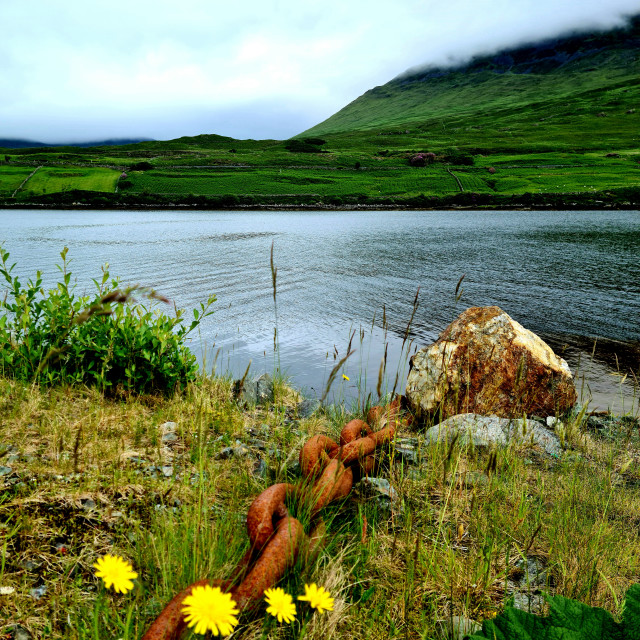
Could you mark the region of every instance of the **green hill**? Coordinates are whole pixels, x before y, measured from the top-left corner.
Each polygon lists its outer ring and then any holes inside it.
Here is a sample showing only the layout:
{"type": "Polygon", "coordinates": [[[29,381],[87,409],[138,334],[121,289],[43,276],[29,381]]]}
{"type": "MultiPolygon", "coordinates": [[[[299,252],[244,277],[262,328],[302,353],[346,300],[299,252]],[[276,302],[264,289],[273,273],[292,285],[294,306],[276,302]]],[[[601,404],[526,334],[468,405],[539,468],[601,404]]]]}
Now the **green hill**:
{"type": "Polygon", "coordinates": [[[465,65],[452,68],[430,68],[406,73],[381,86],[370,90],[325,121],[304,132],[304,136],[369,132],[379,136],[408,135],[413,139],[420,137],[436,151],[443,146],[457,146],[472,150],[514,152],[602,149],[634,149],[639,146],[640,110],[634,111],[640,102],[640,15],[631,20],[627,28],[596,34],[585,34],[547,41],[474,59],[465,65]]]}

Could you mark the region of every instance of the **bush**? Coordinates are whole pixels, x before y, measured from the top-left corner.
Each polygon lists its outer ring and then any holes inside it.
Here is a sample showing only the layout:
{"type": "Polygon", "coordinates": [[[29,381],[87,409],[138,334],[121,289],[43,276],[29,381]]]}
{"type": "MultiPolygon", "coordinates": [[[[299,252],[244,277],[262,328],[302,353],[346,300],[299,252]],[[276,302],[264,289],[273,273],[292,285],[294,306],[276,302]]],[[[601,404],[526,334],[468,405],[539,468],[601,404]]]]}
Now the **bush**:
{"type": "Polygon", "coordinates": [[[197,327],[202,319],[210,315],[215,295],[193,312],[193,319],[188,327],[183,324],[183,310],[176,309],[175,317],[168,316],[156,308],[157,301],[168,302],[153,291],[137,288],[121,290],[117,279],[111,279],[107,265],[103,266],[101,282],[94,280],[97,290],[95,296],[75,296],[68,267],[66,246],[61,253],[62,264],[59,268],[63,278],[46,295],[42,287],[41,271],[24,287],[12,272],[16,264],[9,266],[9,253],[0,247],[0,273],[9,285],[0,305],[0,373],[19,380],[44,384],[84,384],[96,386],[108,393],[135,392],[156,392],[171,393],[197,378],[198,368],[195,356],[185,345],[187,335],[197,327]],[[150,302],[147,307],[135,301],[134,294],[145,296],[150,302]]]}
{"type": "Polygon", "coordinates": [[[323,151],[321,147],[325,142],[324,140],[317,138],[307,138],[303,140],[292,139],[285,142],[285,147],[289,152],[306,153],[322,153],[323,151]]]}
{"type": "Polygon", "coordinates": [[[150,170],[154,168],[154,165],[149,162],[145,161],[143,161],[131,165],[129,168],[130,171],[145,171],[150,170]]]}
{"type": "Polygon", "coordinates": [[[475,161],[473,156],[463,153],[454,153],[445,157],[446,161],[454,165],[464,165],[469,166],[474,165],[475,161]]]}

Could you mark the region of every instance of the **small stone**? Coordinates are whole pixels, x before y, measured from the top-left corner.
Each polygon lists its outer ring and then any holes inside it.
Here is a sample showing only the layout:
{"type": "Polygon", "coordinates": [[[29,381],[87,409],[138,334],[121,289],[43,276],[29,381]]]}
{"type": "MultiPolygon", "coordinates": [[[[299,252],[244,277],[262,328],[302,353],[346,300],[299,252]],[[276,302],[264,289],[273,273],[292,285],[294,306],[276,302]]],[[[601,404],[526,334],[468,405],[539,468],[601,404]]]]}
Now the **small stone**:
{"type": "Polygon", "coordinates": [[[525,560],[521,558],[516,561],[515,566],[523,572],[523,576],[516,581],[521,586],[546,586],[547,582],[547,571],[543,562],[543,561],[536,557],[528,556],[525,560]]]}
{"type": "Polygon", "coordinates": [[[34,599],[39,600],[45,596],[47,592],[47,585],[41,585],[40,586],[30,589],[29,593],[34,599]]]}
{"type": "Polygon", "coordinates": [[[36,572],[42,564],[29,559],[23,559],[19,564],[20,567],[26,571],[31,572],[36,572]]]}
{"type": "Polygon", "coordinates": [[[247,443],[250,446],[254,448],[262,451],[266,450],[267,446],[266,442],[257,438],[250,438],[247,443]]]}
{"type": "Polygon", "coordinates": [[[555,429],[558,427],[563,425],[562,421],[558,418],[554,416],[547,416],[546,419],[546,424],[549,429],[555,429]]]}
{"type": "Polygon", "coordinates": [[[163,435],[161,439],[161,442],[165,444],[167,443],[176,442],[178,439],[178,435],[174,432],[168,432],[163,435]]]}
{"type": "Polygon", "coordinates": [[[225,447],[217,454],[216,459],[224,460],[228,459],[233,456],[234,448],[232,447],[225,447]]]}
{"type": "Polygon", "coordinates": [[[305,398],[297,405],[296,410],[298,417],[303,419],[311,417],[317,410],[320,406],[319,401],[305,398]]]}
{"type": "Polygon", "coordinates": [[[222,449],[216,457],[216,459],[225,460],[234,457],[243,457],[247,456],[250,452],[248,448],[243,445],[232,447],[226,447],[222,449]]]}
{"type": "Polygon", "coordinates": [[[0,596],[4,596],[13,594],[15,592],[15,588],[10,586],[0,586],[0,596]]]}
{"type": "Polygon", "coordinates": [[[10,475],[13,471],[14,470],[10,467],[6,466],[0,466],[0,476],[5,476],[10,475]]]}
{"type": "Polygon", "coordinates": [[[268,467],[265,461],[261,457],[255,464],[253,470],[253,474],[258,477],[264,479],[267,475],[268,467]]]}
{"type": "Polygon", "coordinates": [[[545,598],[540,594],[530,594],[518,592],[513,594],[513,608],[536,614],[539,614],[543,612],[545,605],[545,598]]]}
{"type": "Polygon", "coordinates": [[[374,496],[379,506],[383,509],[390,510],[394,513],[401,512],[402,508],[398,494],[388,481],[384,478],[366,477],[360,480],[356,485],[361,493],[367,493],[374,496]]]}
{"type": "Polygon", "coordinates": [[[6,629],[9,634],[11,634],[7,637],[11,640],[33,640],[33,636],[27,631],[27,629],[20,625],[12,625],[6,629]]]}
{"type": "Polygon", "coordinates": [[[467,637],[481,630],[482,626],[478,622],[462,616],[452,616],[451,618],[436,622],[437,636],[443,640],[463,640],[467,637]]]}
{"type": "Polygon", "coordinates": [[[173,466],[171,465],[164,465],[161,470],[162,470],[162,474],[167,478],[172,476],[174,471],[173,466]]]}
{"type": "Polygon", "coordinates": [[[167,421],[159,426],[160,429],[166,433],[167,432],[171,432],[176,430],[177,428],[177,423],[172,421],[167,421]]]}
{"type": "Polygon", "coordinates": [[[92,510],[96,508],[96,504],[94,500],[93,499],[89,497],[85,497],[80,499],[81,508],[85,510],[92,510]]]}
{"type": "Polygon", "coordinates": [[[419,443],[417,438],[397,438],[395,444],[393,445],[392,450],[397,458],[408,464],[418,464],[419,460],[418,449],[419,443]]]}

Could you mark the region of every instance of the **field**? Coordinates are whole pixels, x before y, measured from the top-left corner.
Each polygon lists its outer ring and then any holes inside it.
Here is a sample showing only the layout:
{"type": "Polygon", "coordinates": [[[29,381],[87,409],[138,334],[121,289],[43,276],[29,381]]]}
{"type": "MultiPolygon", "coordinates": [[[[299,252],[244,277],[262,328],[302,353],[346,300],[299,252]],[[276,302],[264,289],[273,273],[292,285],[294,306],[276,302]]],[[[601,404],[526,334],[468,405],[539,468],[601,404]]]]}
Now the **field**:
{"type": "Polygon", "coordinates": [[[130,174],[131,192],[151,192],[169,195],[203,194],[208,195],[225,194],[248,195],[302,195],[343,196],[374,193],[388,196],[424,193],[439,195],[457,191],[457,186],[449,174],[440,167],[429,171],[415,172],[392,168],[385,170],[325,169],[261,168],[210,169],[134,172],[130,174]]]}
{"type": "Polygon", "coordinates": [[[18,166],[4,166],[0,168],[0,194],[5,195],[11,195],[32,172],[34,170],[30,167],[18,166]]]}
{"type": "Polygon", "coordinates": [[[21,189],[21,194],[31,194],[35,195],[65,191],[73,189],[80,189],[89,191],[108,192],[113,192],[121,172],[110,169],[98,167],[94,168],[88,168],[69,165],[58,167],[40,167],[29,179],[21,189]]]}

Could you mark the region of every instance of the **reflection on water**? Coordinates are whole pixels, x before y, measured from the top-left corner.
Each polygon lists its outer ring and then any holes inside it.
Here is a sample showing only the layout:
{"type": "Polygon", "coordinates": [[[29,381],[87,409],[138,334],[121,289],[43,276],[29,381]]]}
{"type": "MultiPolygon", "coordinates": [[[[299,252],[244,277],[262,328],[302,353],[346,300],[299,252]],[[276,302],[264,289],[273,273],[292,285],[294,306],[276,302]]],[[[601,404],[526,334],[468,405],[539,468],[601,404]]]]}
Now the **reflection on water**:
{"type": "MultiPolygon", "coordinates": [[[[339,379],[337,393],[354,398],[357,380],[367,391],[375,390],[380,362],[388,342],[387,389],[391,389],[400,365],[399,389],[408,365],[399,352],[416,291],[420,288],[420,306],[410,333],[412,350],[431,342],[467,306],[496,304],[525,326],[561,347],[570,366],[587,376],[586,386],[601,407],[619,402],[621,378],[609,375],[616,366],[597,352],[588,367],[593,337],[617,341],[621,358],[630,343],[640,344],[640,217],[638,212],[138,212],[0,211],[0,235],[22,275],[32,275],[41,268],[48,286],[55,282],[59,251],[67,245],[80,292],[90,289],[104,262],[124,283],[149,285],[187,309],[217,293],[216,313],[208,319],[192,347],[210,364],[221,347],[215,366],[240,376],[251,359],[253,372],[273,371],[275,318],[269,262],[272,241],[277,269],[279,358],[283,369],[306,392],[321,395],[331,368],[344,354],[353,331],[356,351],[345,367],[351,381],[339,379]],[[464,273],[463,296],[456,307],[454,289],[464,273]]],[[[630,375],[621,387],[626,398],[633,392],[630,375]]],[[[624,365],[638,370],[637,356],[624,365]]]]}

